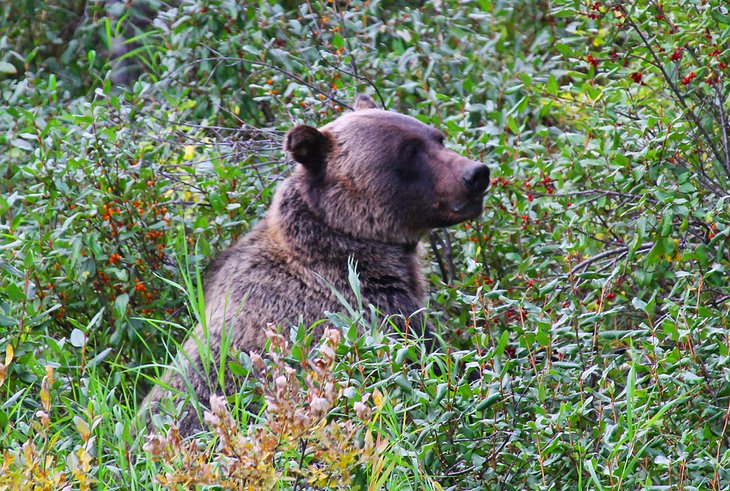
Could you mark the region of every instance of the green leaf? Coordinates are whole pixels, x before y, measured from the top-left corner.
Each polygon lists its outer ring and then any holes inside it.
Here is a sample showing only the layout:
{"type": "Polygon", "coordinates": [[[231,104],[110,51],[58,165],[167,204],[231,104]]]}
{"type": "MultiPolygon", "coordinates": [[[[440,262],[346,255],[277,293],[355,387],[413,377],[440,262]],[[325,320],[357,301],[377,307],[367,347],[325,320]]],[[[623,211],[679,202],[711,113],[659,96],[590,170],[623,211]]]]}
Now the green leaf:
{"type": "Polygon", "coordinates": [[[87,367],[91,367],[95,366],[100,363],[112,352],[112,348],[107,348],[98,354],[88,362],[87,367]]]}
{"type": "Polygon", "coordinates": [[[70,335],[70,343],[74,346],[79,348],[83,347],[86,343],[86,337],[83,331],[77,328],[74,328],[70,335]]]}
{"type": "Polygon", "coordinates": [[[631,302],[634,307],[639,310],[645,311],[647,306],[647,303],[640,299],[636,297],[633,297],[631,302]]]}
{"type": "Polygon", "coordinates": [[[563,55],[567,57],[574,57],[574,52],[568,45],[560,43],[559,43],[555,45],[555,49],[563,55]]]}
{"type": "Polygon", "coordinates": [[[547,87],[548,92],[552,95],[556,96],[558,93],[559,88],[557,78],[552,74],[550,74],[548,78],[547,87]]]}
{"type": "Polygon", "coordinates": [[[673,219],[673,214],[672,210],[667,209],[665,213],[662,218],[662,222],[661,235],[663,237],[668,237],[670,233],[673,219]]]}
{"type": "Polygon", "coordinates": [[[725,14],[721,14],[717,9],[710,9],[710,16],[719,23],[722,24],[726,25],[730,25],[730,15],[725,14]]]}
{"type": "Polygon", "coordinates": [[[228,367],[231,373],[239,377],[243,377],[247,375],[248,371],[239,363],[233,361],[229,361],[228,363],[228,367]]]}
{"type": "Polygon", "coordinates": [[[8,62],[2,61],[0,61],[0,73],[13,75],[17,74],[17,70],[15,66],[8,62]]]}
{"type": "Polygon", "coordinates": [[[496,348],[495,349],[495,357],[499,357],[503,352],[507,345],[509,341],[509,332],[505,330],[502,334],[500,338],[499,342],[496,348]]]}
{"type": "Polygon", "coordinates": [[[124,317],[126,315],[126,311],[129,301],[129,296],[126,292],[117,297],[114,304],[115,310],[120,317],[124,317]]]}
{"type": "Polygon", "coordinates": [[[8,283],[5,287],[5,293],[9,296],[11,300],[17,301],[21,301],[25,299],[25,294],[21,288],[17,284],[13,283],[8,283]]]}
{"type": "Polygon", "coordinates": [[[515,120],[513,117],[509,117],[507,123],[508,127],[512,133],[516,134],[516,135],[520,133],[519,129],[515,120]]]}

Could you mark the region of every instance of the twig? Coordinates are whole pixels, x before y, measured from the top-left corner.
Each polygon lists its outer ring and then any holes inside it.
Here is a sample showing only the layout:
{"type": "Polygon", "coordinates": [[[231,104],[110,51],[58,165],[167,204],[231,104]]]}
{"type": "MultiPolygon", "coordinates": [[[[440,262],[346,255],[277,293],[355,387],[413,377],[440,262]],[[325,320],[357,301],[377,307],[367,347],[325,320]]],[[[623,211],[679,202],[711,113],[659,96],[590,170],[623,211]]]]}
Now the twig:
{"type": "Polygon", "coordinates": [[[730,145],[728,141],[727,126],[724,109],[724,102],[722,99],[722,95],[719,88],[719,81],[715,88],[717,95],[718,102],[717,106],[719,110],[719,114],[723,138],[723,142],[725,154],[725,159],[724,163],[726,172],[730,178],[730,145]]]}
{"type": "Polygon", "coordinates": [[[629,193],[598,189],[588,189],[590,190],[572,191],[561,193],[549,193],[533,192],[534,196],[538,196],[542,197],[546,196],[557,197],[564,197],[599,194],[601,195],[614,196],[635,199],[637,200],[646,197],[644,198],[653,199],[647,196],[643,196],[629,193]]]}
{"type": "Polygon", "coordinates": [[[437,230],[432,230],[429,235],[429,239],[432,250],[437,262],[442,280],[444,283],[448,284],[447,273],[437,245],[437,239],[438,235],[437,230]]]}
{"type": "Polygon", "coordinates": [[[713,144],[711,137],[696,115],[686,104],[685,99],[664,68],[660,60],[643,32],[633,20],[631,16],[627,12],[626,19],[628,22],[637,33],[655,61],[655,66],[658,67],[684,111],[690,118],[702,135],[713,154],[719,162],[723,162],[718,150],[713,144]]]}
{"type": "MultiPolygon", "coordinates": [[[[623,246],[600,253],[579,263],[570,270],[570,275],[576,274],[581,269],[586,267],[595,262],[607,257],[626,252],[629,250],[629,246],[623,246]]],[[[654,245],[653,243],[646,243],[637,248],[636,252],[640,252],[651,249],[654,245]]]]}
{"type": "MultiPolygon", "coordinates": [[[[169,74],[166,78],[170,78],[176,73],[187,67],[195,65],[206,61],[219,62],[227,62],[235,64],[242,63],[261,66],[273,70],[286,76],[309,88],[314,93],[321,95],[332,102],[352,110],[352,106],[342,101],[323,91],[317,87],[291,72],[272,64],[265,62],[236,57],[231,57],[220,55],[202,58],[188,62],[182,65],[169,74]]],[[[208,48],[215,53],[217,53],[213,48],[208,48]]]]}

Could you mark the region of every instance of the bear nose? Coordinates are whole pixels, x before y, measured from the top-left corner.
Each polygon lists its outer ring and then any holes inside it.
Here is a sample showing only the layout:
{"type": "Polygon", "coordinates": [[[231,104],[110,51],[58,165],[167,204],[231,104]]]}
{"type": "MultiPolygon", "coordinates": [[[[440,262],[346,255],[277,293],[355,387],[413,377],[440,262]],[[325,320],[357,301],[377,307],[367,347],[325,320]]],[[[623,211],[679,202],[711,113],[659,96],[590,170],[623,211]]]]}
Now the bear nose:
{"type": "Polygon", "coordinates": [[[469,169],[463,179],[466,186],[469,191],[475,194],[483,194],[489,185],[490,172],[488,167],[484,165],[479,165],[469,169]]]}

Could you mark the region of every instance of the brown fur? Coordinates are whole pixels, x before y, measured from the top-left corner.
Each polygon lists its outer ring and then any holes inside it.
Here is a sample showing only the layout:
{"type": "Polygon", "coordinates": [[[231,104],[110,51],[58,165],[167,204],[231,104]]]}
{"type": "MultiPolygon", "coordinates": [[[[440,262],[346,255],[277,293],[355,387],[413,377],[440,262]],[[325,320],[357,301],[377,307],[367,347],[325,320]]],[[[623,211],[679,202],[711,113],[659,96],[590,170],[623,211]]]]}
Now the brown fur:
{"type": "MultiPolygon", "coordinates": [[[[320,129],[302,125],[291,130],[286,136],[285,149],[300,165],[278,188],[271,208],[250,233],[226,251],[211,265],[205,283],[206,316],[213,355],[218,360],[223,329],[231,331],[231,347],[237,351],[260,352],[265,344],[265,329],[269,324],[286,326],[301,320],[306,327],[323,318],[323,312],[344,310],[330,287],[354,301],[348,281],[348,259],[356,262],[364,300],[378,307],[384,315],[399,314],[409,316],[423,307],[425,286],[417,251],[417,242],[430,228],[451,225],[477,216],[482,210],[482,198],[489,175],[486,167],[444,148],[442,132],[402,114],[374,109],[375,103],[368,96],[359,96],[354,110],[320,129]]],[[[182,348],[191,361],[187,367],[188,379],[200,402],[207,403],[213,384],[203,376],[195,338],[204,339],[201,325],[182,348]]],[[[200,425],[197,417],[190,408],[181,422],[181,430],[187,434],[200,425]]],[[[167,382],[175,391],[188,392],[182,376],[169,373],[167,382]]],[[[145,406],[164,397],[158,386],[146,397],[145,406]]],[[[420,315],[410,323],[421,335],[427,329],[420,315]]],[[[229,375],[225,383],[228,393],[236,390],[235,378],[229,375]]],[[[324,326],[321,322],[314,330],[315,339],[321,336],[324,326]]]]}

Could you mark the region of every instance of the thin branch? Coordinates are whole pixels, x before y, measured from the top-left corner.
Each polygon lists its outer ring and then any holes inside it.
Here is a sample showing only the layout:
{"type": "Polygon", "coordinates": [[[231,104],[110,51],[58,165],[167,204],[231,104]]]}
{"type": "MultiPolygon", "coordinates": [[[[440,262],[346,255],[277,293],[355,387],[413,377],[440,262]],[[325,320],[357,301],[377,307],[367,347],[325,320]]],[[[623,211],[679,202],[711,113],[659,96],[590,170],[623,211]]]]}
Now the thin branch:
{"type": "MultiPolygon", "coordinates": [[[[579,270],[585,268],[591,264],[604,258],[619,254],[625,253],[629,250],[629,246],[623,246],[617,248],[602,252],[577,264],[570,270],[569,274],[572,275],[576,274],[579,270]]],[[[644,243],[636,249],[636,252],[642,252],[650,249],[655,245],[652,243],[644,243]]]]}
{"type": "Polygon", "coordinates": [[[715,88],[717,95],[719,114],[723,139],[722,144],[723,142],[726,159],[725,157],[724,165],[727,175],[730,177],[730,144],[728,140],[727,126],[727,122],[725,117],[724,106],[724,102],[722,99],[722,95],[719,88],[720,82],[718,82],[715,88]]]}
{"type": "Polygon", "coordinates": [[[655,65],[658,67],[684,111],[690,118],[702,135],[716,159],[720,162],[725,161],[721,157],[718,150],[713,144],[711,137],[696,115],[687,105],[684,97],[674,83],[671,78],[662,65],[660,60],[643,32],[633,20],[631,16],[627,13],[626,18],[629,23],[641,38],[644,44],[656,62],[655,65]]]}
{"type": "Polygon", "coordinates": [[[441,255],[439,251],[437,241],[438,233],[435,229],[430,232],[429,237],[430,245],[437,262],[442,280],[446,284],[448,284],[447,272],[442,259],[441,255]]]}
{"type": "Polygon", "coordinates": [[[216,50],[210,48],[214,53],[218,53],[218,56],[206,57],[191,61],[184,64],[172,71],[166,78],[170,78],[176,73],[187,67],[202,63],[206,61],[217,62],[226,62],[234,64],[242,63],[261,66],[273,70],[286,76],[307,87],[313,92],[322,96],[334,103],[352,110],[352,106],[334,97],[330,94],[322,90],[298,76],[284,69],[269,63],[237,57],[230,57],[219,54],[216,50]]]}
{"type": "Polygon", "coordinates": [[[588,189],[590,190],[572,191],[561,193],[549,193],[533,192],[533,195],[542,197],[546,196],[555,197],[566,197],[588,195],[612,196],[633,199],[638,200],[644,198],[655,201],[649,196],[645,196],[622,192],[599,189],[588,189]]]}

